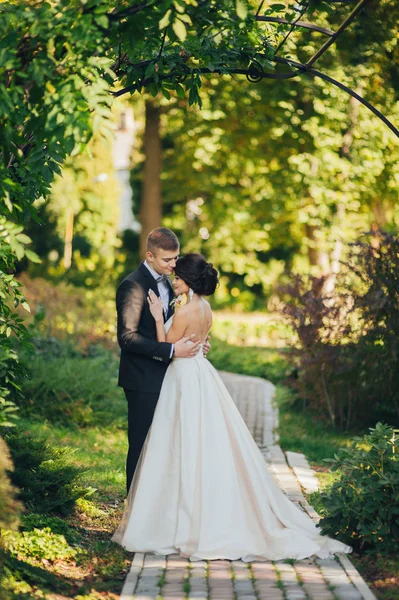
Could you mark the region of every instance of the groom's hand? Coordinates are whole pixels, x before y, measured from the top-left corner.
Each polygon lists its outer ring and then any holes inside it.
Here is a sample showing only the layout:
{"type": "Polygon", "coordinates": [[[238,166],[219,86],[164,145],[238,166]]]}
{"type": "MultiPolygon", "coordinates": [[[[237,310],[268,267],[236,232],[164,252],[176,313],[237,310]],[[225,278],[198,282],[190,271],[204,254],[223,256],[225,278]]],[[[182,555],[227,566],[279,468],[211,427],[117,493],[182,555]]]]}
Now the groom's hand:
{"type": "Polygon", "coordinates": [[[205,357],[211,348],[210,340],[210,336],[208,335],[205,342],[204,341],[203,348],[203,353],[205,357]]]}
{"type": "Polygon", "coordinates": [[[174,345],[175,349],[174,356],[177,358],[190,358],[194,356],[198,353],[200,342],[195,339],[195,334],[191,334],[191,335],[187,337],[183,337],[181,340],[177,341],[174,345]]]}

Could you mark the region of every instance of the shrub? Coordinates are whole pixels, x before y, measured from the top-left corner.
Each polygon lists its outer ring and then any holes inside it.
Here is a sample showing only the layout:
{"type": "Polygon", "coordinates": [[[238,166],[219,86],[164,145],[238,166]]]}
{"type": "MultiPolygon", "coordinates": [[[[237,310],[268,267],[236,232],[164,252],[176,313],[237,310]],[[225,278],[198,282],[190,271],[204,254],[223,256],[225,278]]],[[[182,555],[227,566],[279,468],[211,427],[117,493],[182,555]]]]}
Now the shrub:
{"type": "Polygon", "coordinates": [[[67,559],[72,558],[76,555],[77,551],[68,544],[63,535],[53,533],[49,527],[42,529],[35,528],[31,531],[16,532],[10,531],[4,532],[5,548],[12,556],[25,560],[29,562],[44,559],[49,561],[53,561],[57,559],[67,559]]]}
{"type": "Polygon", "coordinates": [[[75,287],[63,281],[59,281],[55,284],[43,278],[32,278],[26,273],[22,273],[18,278],[23,287],[27,300],[31,309],[31,315],[23,315],[31,330],[40,337],[49,337],[67,339],[71,335],[79,348],[86,348],[89,344],[101,341],[110,348],[115,347],[116,341],[115,284],[103,284],[93,289],[87,289],[80,287],[75,287]]]}
{"type": "Polygon", "coordinates": [[[19,400],[19,405],[23,413],[33,419],[45,419],[60,425],[85,427],[91,425],[107,425],[111,423],[124,427],[126,420],[126,404],[122,392],[117,386],[117,365],[115,357],[107,350],[96,354],[93,347],[88,349],[92,357],[82,356],[70,357],[68,348],[64,357],[60,345],[55,344],[59,351],[58,355],[47,352],[48,348],[52,348],[52,344],[40,346],[46,350],[33,357],[25,357],[30,375],[23,386],[24,398],[19,400]]]}
{"type": "Polygon", "coordinates": [[[15,529],[18,524],[18,518],[21,507],[20,503],[16,499],[16,491],[11,483],[7,473],[12,470],[12,464],[7,446],[3,439],[0,436],[0,595],[2,599],[8,598],[8,593],[4,588],[4,581],[5,573],[4,569],[5,559],[5,548],[4,529],[15,529]]]}
{"type": "Polygon", "coordinates": [[[24,371],[21,367],[18,355],[12,346],[12,341],[8,338],[2,338],[0,345],[0,427],[8,427],[13,425],[15,421],[17,408],[13,400],[19,395],[20,383],[24,375],[24,371]]]}
{"type": "MultiPolygon", "coordinates": [[[[31,512],[29,513],[22,514],[21,521],[21,529],[26,532],[32,531],[35,529],[41,529],[50,528],[53,533],[64,536],[69,544],[75,544],[79,542],[80,536],[77,530],[69,525],[66,520],[55,516],[50,516],[31,512]]],[[[76,501],[76,505],[85,500],[79,499],[76,501]]]]}
{"type": "Polygon", "coordinates": [[[320,524],[324,534],[337,537],[359,551],[374,550],[381,552],[394,552],[399,543],[399,506],[397,502],[399,495],[399,464],[398,445],[395,441],[392,428],[377,422],[376,428],[370,428],[370,433],[361,438],[355,438],[351,447],[340,449],[334,459],[329,460],[332,470],[339,473],[339,478],[319,495],[322,506],[322,516],[320,524]]]}
{"type": "Polygon", "coordinates": [[[18,514],[21,507],[16,498],[16,489],[13,487],[7,474],[12,471],[13,467],[8,448],[4,440],[0,436],[0,529],[6,528],[10,529],[16,527],[18,523],[18,514]]]}
{"type": "Polygon", "coordinates": [[[348,259],[336,281],[336,285],[331,293],[325,293],[325,278],[304,278],[296,275],[285,291],[290,297],[283,310],[297,335],[298,343],[287,356],[298,370],[298,379],[293,383],[298,389],[301,397],[307,400],[309,407],[327,416],[332,424],[345,428],[368,424],[382,418],[394,424],[399,418],[399,237],[381,233],[368,243],[358,242],[350,247],[348,259]]]}
{"type": "Polygon", "coordinates": [[[33,511],[41,513],[56,513],[67,514],[72,511],[78,498],[88,497],[94,490],[90,488],[84,488],[79,482],[85,470],[72,464],[71,459],[74,450],[67,447],[60,448],[52,446],[41,440],[31,437],[23,431],[14,428],[6,437],[14,464],[14,470],[11,474],[11,481],[20,489],[20,497],[26,507],[33,511]]]}

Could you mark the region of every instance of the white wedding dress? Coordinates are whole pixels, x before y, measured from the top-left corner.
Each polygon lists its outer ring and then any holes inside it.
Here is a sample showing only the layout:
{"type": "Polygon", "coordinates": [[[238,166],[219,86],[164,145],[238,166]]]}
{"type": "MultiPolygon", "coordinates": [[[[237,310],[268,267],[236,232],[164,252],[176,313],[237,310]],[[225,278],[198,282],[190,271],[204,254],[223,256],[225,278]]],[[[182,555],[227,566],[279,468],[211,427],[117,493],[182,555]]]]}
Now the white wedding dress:
{"type": "Polygon", "coordinates": [[[323,558],[334,552],[351,552],[350,548],[336,540],[323,536],[310,518],[284,495],[270,474],[263,457],[226,388],[216,370],[204,356],[201,347],[194,358],[174,359],[167,369],[151,428],[146,439],[130,490],[122,521],[112,539],[130,551],[151,552],[163,555],[177,553],[192,560],[213,559],[225,559],[249,561],[258,560],[301,559],[315,554],[323,558]]]}

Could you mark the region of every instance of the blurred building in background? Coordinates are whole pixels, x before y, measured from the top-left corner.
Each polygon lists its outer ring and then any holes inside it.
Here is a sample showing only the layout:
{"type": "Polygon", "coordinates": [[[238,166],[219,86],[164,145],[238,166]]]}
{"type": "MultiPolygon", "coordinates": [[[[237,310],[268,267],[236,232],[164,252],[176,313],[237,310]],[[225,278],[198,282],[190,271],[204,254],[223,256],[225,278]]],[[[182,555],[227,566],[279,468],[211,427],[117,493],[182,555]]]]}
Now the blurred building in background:
{"type": "Polygon", "coordinates": [[[119,233],[128,230],[139,232],[141,228],[140,224],[136,219],[133,213],[133,205],[132,189],[130,183],[130,163],[131,151],[137,129],[137,125],[134,119],[133,109],[126,106],[120,116],[120,121],[118,129],[117,129],[113,146],[113,159],[115,172],[121,187],[120,204],[120,214],[118,228],[119,233]]]}

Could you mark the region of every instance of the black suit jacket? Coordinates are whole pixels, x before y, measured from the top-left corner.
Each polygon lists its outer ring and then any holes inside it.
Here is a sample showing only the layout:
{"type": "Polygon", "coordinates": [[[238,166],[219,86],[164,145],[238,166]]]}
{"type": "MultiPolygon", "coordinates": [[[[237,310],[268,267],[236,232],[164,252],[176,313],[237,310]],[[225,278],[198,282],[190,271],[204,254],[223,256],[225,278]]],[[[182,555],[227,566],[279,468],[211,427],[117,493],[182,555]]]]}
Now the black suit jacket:
{"type": "MultiPolygon", "coordinates": [[[[118,385],[129,390],[152,393],[159,393],[166,370],[170,361],[171,343],[157,341],[155,320],[150,312],[147,299],[149,289],[151,289],[159,296],[157,283],[143,262],[138,269],[127,276],[119,285],[116,296],[117,318],[117,332],[118,342],[121,349],[118,385]]],[[[170,306],[167,319],[173,314],[173,310],[170,306]]],[[[173,297],[173,291],[170,286],[170,301],[173,297]]]]}

